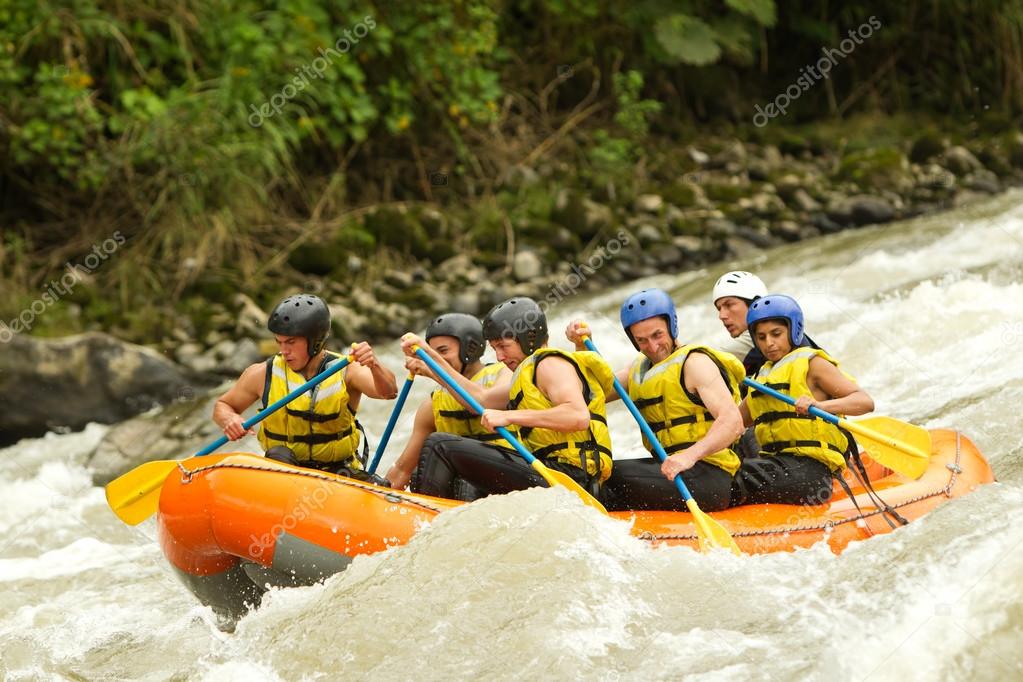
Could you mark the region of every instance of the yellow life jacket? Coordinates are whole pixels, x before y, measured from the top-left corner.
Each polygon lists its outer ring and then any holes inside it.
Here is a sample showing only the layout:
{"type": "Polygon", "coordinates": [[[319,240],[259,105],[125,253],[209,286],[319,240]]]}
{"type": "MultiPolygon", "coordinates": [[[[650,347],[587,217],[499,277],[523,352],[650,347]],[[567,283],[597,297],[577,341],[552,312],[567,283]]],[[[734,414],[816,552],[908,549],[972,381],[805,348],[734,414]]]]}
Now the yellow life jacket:
{"type": "MultiPolygon", "coordinates": [[[[513,449],[510,443],[496,433],[489,432],[481,425],[479,415],[467,409],[446,390],[441,389],[433,392],[431,396],[434,421],[436,431],[472,438],[493,445],[509,449],[513,449]]],[[[471,381],[486,388],[491,387],[497,380],[505,365],[501,363],[494,363],[484,367],[472,377],[471,381]]],[[[514,432],[515,427],[507,427],[514,432]]]]}
{"type": "MultiPolygon", "coordinates": [[[[716,364],[735,402],[739,403],[739,387],[745,375],[744,366],[733,355],[715,350],[705,346],[687,345],[677,349],[663,361],[651,366],[650,360],[642,354],[636,359],[630,371],[628,393],[668,455],[689,447],[706,436],[712,425],[714,418],[696,395],[691,394],[686,390],[683,372],[684,363],[692,352],[705,354],[716,364]]],[[[704,457],[703,461],[715,465],[734,476],[740,465],[740,459],[730,447],[704,457]]],[[[652,446],[644,435],[644,445],[652,451],[652,446]]]]}
{"type": "Polygon", "coordinates": [[[583,431],[564,432],[536,427],[519,427],[519,434],[524,444],[534,456],[541,460],[549,458],[568,463],[586,471],[589,476],[598,476],[601,483],[610,476],[612,465],[611,440],[606,418],[606,397],[613,389],[613,371],[599,355],[588,351],[568,352],[553,348],[541,348],[525,359],[515,370],[510,391],[509,409],[548,409],[554,406],[536,384],[536,367],[543,359],[553,356],[564,358],[573,365],[583,383],[583,396],[590,414],[589,428],[583,431]]]}
{"type": "MultiPolygon", "coordinates": [[[[360,435],[354,411],[349,404],[349,395],[342,370],[272,414],[262,422],[258,437],[264,449],[283,444],[292,450],[299,461],[312,461],[324,463],[345,462],[350,468],[362,469],[358,456],[360,435]]],[[[280,399],[308,380],[289,368],[279,353],[268,364],[268,381],[263,398],[264,406],[280,399]]],[[[328,352],[322,370],[330,363],[338,361],[341,356],[328,352]]]]}
{"type": "MultiPolygon", "coordinates": [[[[810,457],[827,465],[833,472],[845,466],[844,454],[849,446],[848,439],[838,427],[812,416],[795,414],[795,407],[752,389],[745,400],[755,424],[755,433],[762,454],[770,455],[783,453],[810,457]]],[[[775,363],[768,361],[761,368],[756,378],[758,382],[795,398],[813,395],[806,381],[810,359],[819,356],[838,367],[838,362],[821,349],[801,347],[791,351],[775,363]]]]}

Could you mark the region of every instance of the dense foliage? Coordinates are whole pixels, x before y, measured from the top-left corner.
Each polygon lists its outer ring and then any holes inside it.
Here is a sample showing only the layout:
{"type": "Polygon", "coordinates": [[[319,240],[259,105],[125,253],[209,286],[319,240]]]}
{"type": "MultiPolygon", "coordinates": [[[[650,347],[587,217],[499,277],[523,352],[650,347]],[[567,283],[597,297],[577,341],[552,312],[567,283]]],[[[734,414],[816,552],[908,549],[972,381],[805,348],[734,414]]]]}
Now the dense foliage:
{"type": "MultiPolygon", "coordinates": [[[[925,110],[960,117],[983,116],[997,125],[1023,112],[1023,5],[993,0],[897,3],[748,0],[447,0],[435,2],[188,0],[0,0],[0,282],[29,292],[69,261],[118,230],[137,261],[150,265],[140,282],[135,269],[108,269],[121,277],[122,304],[130,303],[128,289],[181,291],[212,272],[256,282],[283,246],[293,248],[318,227],[343,225],[353,210],[373,203],[491,198],[509,166],[534,163],[572,140],[569,159],[581,176],[597,186],[641,158],[643,141],[654,135],[679,141],[705,122],[760,135],[754,107],[768,105],[860,26],[872,26],[835,64],[828,78],[812,80],[787,107],[786,123],[875,111],[925,110]]],[[[374,248],[378,235],[353,228],[346,246],[374,248]]]]}

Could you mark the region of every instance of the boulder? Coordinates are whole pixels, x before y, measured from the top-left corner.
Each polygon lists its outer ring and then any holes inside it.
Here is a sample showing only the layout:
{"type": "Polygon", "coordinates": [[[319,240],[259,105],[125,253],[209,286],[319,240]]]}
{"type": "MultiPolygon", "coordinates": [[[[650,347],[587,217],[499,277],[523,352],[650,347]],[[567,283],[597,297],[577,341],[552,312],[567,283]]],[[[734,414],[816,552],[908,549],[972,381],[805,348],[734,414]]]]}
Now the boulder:
{"type": "Polygon", "coordinates": [[[983,168],[983,166],[977,158],[968,150],[964,147],[960,146],[954,146],[946,150],[942,157],[941,165],[947,168],[960,177],[983,168]]]}
{"type": "Polygon", "coordinates": [[[524,250],[516,253],[514,257],[513,266],[513,275],[517,281],[522,282],[533,280],[540,276],[543,272],[543,264],[541,259],[534,251],[528,250],[524,250]]]}
{"type": "Polygon", "coordinates": [[[986,169],[980,169],[972,172],[964,178],[963,184],[968,188],[972,190],[989,194],[993,194],[998,193],[1001,189],[998,177],[994,172],[986,169]]]}
{"type": "MultiPolygon", "coordinates": [[[[881,197],[866,195],[859,195],[839,200],[828,206],[827,217],[840,225],[851,225],[860,226],[888,222],[894,219],[896,215],[895,209],[889,201],[881,197]]],[[[826,231],[821,225],[817,224],[822,231],[826,231]]]]}
{"type": "Polygon", "coordinates": [[[176,399],[186,390],[209,384],[209,380],[188,371],[151,349],[123,342],[109,335],[97,332],[54,339],[41,339],[13,335],[0,353],[0,393],[4,398],[4,409],[0,411],[0,432],[5,440],[12,441],[23,437],[38,436],[49,430],[62,427],[80,429],[90,422],[114,423],[176,399]]]}
{"type": "Polygon", "coordinates": [[[661,196],[654,194],[643,194],[636,197],[634,204],[634,209],[639,212],[644,213],[659,214],[664,205],[664,200],[661,196]]]}

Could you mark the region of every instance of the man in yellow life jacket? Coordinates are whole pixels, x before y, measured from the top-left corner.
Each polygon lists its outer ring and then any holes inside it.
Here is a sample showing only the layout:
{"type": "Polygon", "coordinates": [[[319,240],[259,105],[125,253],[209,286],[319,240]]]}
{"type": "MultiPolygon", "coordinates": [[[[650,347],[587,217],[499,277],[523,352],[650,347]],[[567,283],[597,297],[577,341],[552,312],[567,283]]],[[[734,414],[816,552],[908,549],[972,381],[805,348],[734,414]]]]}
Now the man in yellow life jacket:
{"type": "Polygon", "coordinates": [[[832,479],[845,465],[844,454],[856,444],[838,427],[808,414],[810,405],[836,415],[862,415],[874,410],[873,400],[853,379],[838,368],[838,362],[824,351],[807,345],[803,312],[795,300],[786,295],[769,295],[752,303],[746,320],[755,342],[766,360],[756,376],[756,381],[798,399],[795,407],[752,389],[740,407],[745,425],[754,425],[760,448],[759,456],[744,459],[733,484],[732,505],[771,503],[815,505],[827,503],[832,493],[832,479]]]}
{"type": "MultiPolygon", "coordinates": [[[[524,446],[549,468],[565,473],[584,487],[594,491],[612,472],[611,440],[606,421],[605,397],[614,390],[612,370],[598,355],[588,352],[569,352],[547,347],[548,331],[545,313],[533,299],[517,296],[495,306],[484,319],[484,337],[496,353],[497,359],[514,372],[510,377],[501,378],[487,388],[453,371],[435,350],[426,351],[471,395],[485,407],[480,423],[490,432],[501,426],[516,431],[524,446]]],[[[456,477],[460,477],[485,494],[497,494],[547,484],[518,454],[466,438],[439,438],[439,433],[427,440],[414,481],[414,491],[450,498],[456,477]]],[[[426,348],[421,339],[409,334],[402,342],[403,350],[411,356],[413,345],[426,348]]]]}
{"type": "MultiPolygon", "coordinates": [[[[648,289],[630,295],[622,305],[620,315],[622,325],[632,344],[640,353],[630,366],[619,371],[618,378],[669,456],[663,464],[652,458],[616,460],[613,473],[605,487],[603,499],[609,510],[684,510],[684,502],[673,482],[679,472],[701,510],[717,511],[728,507],[733,474],[739,467],[739,458],[731,446],[743,430],[738,407],[739,385],[745,375],[742,365],[734,356],[705,346],[679,344],[676,307],[669,294],[659,289],[648,289]]],[[[569,340],[582,348],[582,337],[591,334],[585,323],[575,321],[565,330],[569,340]]],[[[652,453],[652,445],[644,439],[644,444],[652,453]]]]}
{"type": "MultiPolygon", "coordinates": [[[[378,362],[370,345],[364,342],[352,347],[353,363],[261,421],[257,436],[268,457],[292,464],[363,478],[367,478],[359,452],[360,430],[355,415],[362,397],[392,400],[398,393],[394,374],[378,362]]],[[[300,294],[286,298],[273,309],[268,321],[268,329],[273,333],[280,352],[264,362],[255,363],[244,370],[239,379],[215,404],[212,417],[231,441],[246,436],[241,413],[258,400],[265,406],[278,400],[340,359],[340,355],[324,350],[330,331],[330,313],[323,300],[314,295],[300,294]]]]}
{"type": "MultiPolygon", "coordinates": [[[[412,433],[404,449],[387,473],[386,478],[394,489],[404,489],[408,484],[419,462],[424,443],[429,438],[440,438],[445,435],[466,437],[497,446],[511,448],[504,439],[482,427],[480,417],[461,404],[446,390],[439,388],[432,393],[430,400],[424,400],[416,411],[412,433]]],[[[474,316],[460,313],[446,313],[434,319],[426,329],[425,340],[457,373],[486,388],[498,381],[510,377],[511,371],[501,362],[484,366],[481,361],[485,348],[482,322],[474,316]]],[[[408,357],[405,368],[421,374],[426,365],[419,358],[408,357]]]]}

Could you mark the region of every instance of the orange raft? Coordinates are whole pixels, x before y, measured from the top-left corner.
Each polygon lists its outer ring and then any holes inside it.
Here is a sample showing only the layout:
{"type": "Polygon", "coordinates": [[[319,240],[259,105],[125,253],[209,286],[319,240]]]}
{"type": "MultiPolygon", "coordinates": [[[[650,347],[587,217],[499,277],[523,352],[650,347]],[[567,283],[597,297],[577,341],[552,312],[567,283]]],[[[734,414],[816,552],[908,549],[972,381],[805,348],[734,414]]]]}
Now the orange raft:
{"type": "MultiPolygon", "coordinates": [[[[266,586],[308,585],[345,569],[355,557],[406,543],[421,526],[437,514],[464,503],[392,490],[313,470],[296,468],[249,454],[225,454],[183,460],[162,486],[157,523],[162,551],[190,590],[222,616],[232,621],[259,602],[266,586]]],[[[849,471],[845,471],[853,499],[837,484],[830,504],[817,506],[759,505],[734,508],[712,514],[733,536],[744,553],[791,551],[825,540],[834,552],[841,552],[850,542],[889,532],[902,523],[874,502],[849,471]]],[[[987,461],[968,438],[953,430],[932,430],[932,459],[926,472],[916,481],[893,473],[864,457],[875,492],[903,519],[912,522],[949,499],[963,495],[995,479],[987,461]]],[[[696,530],[689,513],[658,511],[654,512],[615,512],[611,516],[632,522],[632,534],[651,543],[696,546],[696,530]]]]}

